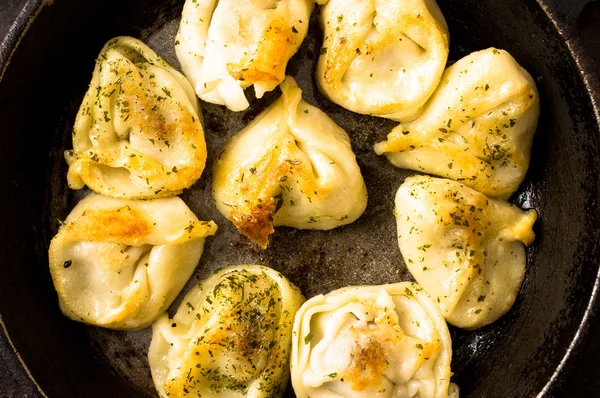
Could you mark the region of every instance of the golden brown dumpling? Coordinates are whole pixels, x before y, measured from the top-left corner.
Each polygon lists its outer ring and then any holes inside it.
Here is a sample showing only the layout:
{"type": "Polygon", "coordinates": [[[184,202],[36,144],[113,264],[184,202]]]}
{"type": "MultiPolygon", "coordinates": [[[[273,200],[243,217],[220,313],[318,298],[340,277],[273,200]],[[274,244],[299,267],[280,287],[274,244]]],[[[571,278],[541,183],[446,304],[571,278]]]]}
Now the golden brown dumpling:
{"type": "Polygon", "coordinates": [[[422,111],[424,105],[436,88],[446,65],[449,49],[448,29],[442,13],[434,0],[318,0],[321,5],[321,25],[323,29],[324,39],[316,73],[316,80],[322,92],[334,102],[354,112],[387,118],[399,121],[409,121],[415,119],[422,111]]]}
{"type": "Polygon", "coordinates": [[[202,254],[205,239],[216,232],[217,226],[212,222],[200,221],[179,197],[140,201],[110,198],[92,193],[78,203],[50,243],[49,256],[50,271],[63,313],[74,320],[109,328],[122,329],[138,329],[149,325],[166,310],[182,289],[196,267],[202,254]]]}
{"type": "Polygon", "coordinates": [[[289,226],[301,229],[327,230],[351,223],[364,212],[367,202],[367,194],[365,185],[347,134],[323,112],[302,100],[302,91],[289,76],[281,86],[283,96],[257,117],[253,122],[230,139],[226,144],[214,165],[212,186],[213,196],[218,210],[235,224],[239,231],[265,248],[274,226],[289,226]]]}
{"type": "Polygon", "coordinates": [[[106,44],[98,57],[90,86],[79,109],[73,131],[73,149],[64,153],[69,166],[68,177],[69,187],[80,190],[85,184],[95,192],[108,196],[129,199],[140,199],[172,196],[191,186],[200,176],[205,166],[206,149],[200,111],[193,89],[187,79],[173,68],[142,42],[130,37],[117,37],[106,44]]]}
{"type": "Polygon", "coordinates": [[[506,51],[491,48],[470,54],[445,70],[442,82],[428,103],[425,112],[413,122],[400,124],[388,135],[387,140],[374,145],[377,154],[385,154],[391,163],[398,167],[420,171],[456,180],[489,196],[507,198],[518,189],[526,174],[529,164],[531,147],[539,116],[539,102],[537,90],[533,79],[506,51]]]}
{"type": "Polygon", "coordinates": [[[311,12],[315,3],[311,0],[186,0],[175,44],[176,53],[184,72],[194,85],[197,95],[205,101],[227,106],[230,110],[239,111],[246,109],[249,105],[243,90],[253,85],[258,99],[266,92],[273,90],[284,80],[287,63],[296,52],[306,36],[311,12]]]}
{"type": "Polygon", "coordinates": [[[194,286],[184,298],[175,315],[172,319],[166,314],[153,325],[153,336],[149,351],[149,360],[155,385],[161,398],[191,397],[216,398],[273,398],[282,396],[289,378],[289,361],[294,315],[304,300],[299,290],[280,273],[268,267],[257,265],[239,265],[223,268],[194,286]]]}
{"type": "Polygon", "coordinates": [[[525,245],[530,245],[535,237],[532,228],[537,218],[536,210],[524,211],[502,200],[488,198],[483,194],[455,181],[425,176],[414,176],[406,179],[397,192],[395,212],[397,221],[399,246],[409,270],[414,277],[437,302],[446,320],[453,325],[467,329],[475,329],[495,321],[512,307],[524,279],[526,262],[525,245]]]}
{"type": "Polygon", "coordinates": [[[297,398],[336,398],[340,397],[361,398],[458,398],[458,387],[450,381],[451,373],[452,344],[447,326],[434,301],[417,283],[402,282],[388,285],[347,287],[310,299],[301,307],[296,316],[292,344],[291,376],[297,398]]]}

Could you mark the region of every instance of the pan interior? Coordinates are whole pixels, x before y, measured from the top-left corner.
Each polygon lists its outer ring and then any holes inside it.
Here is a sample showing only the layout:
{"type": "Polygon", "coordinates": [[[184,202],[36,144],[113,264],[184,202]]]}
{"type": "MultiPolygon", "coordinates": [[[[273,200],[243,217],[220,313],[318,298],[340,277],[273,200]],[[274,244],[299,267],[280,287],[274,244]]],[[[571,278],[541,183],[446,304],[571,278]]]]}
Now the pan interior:
{"type": "MultiPolygon", "coordinates": [[[[71,148],[70,134],[76,113],[91,76],[94,60],[105,41],[120,34],[141,38],[173,65],[178,65],[172,48],[183,2],[159,0],[119,2],[115,0],[99,1],[58,0],[44,5],[12,58],[0,86],[0,109],[7,133],[5,147],[3,185],[10,187],[11,212],[5,216],[8,224],[16,227],[4,236],[7,246],[3,263],[7,274],[0,281],[0,311],[12,340],[40,387],[51,397],[156,396],[146,358],[151,329],[133,332],[113,331],[71,322],[61,315],[48,270],[47,247],[60,222],[87,192],[68,190],[63,150],[71,148]]],[[[587,214],[598,196],[598,130],[584,84],[561,38],[537,3],[512,0],[496,2],[442,0],[438,2],[450,27],[451,63],[474,51],[493,46],[507,50],[534,76],[540,92],[542,111],[527,178],[510,201],[522,207],[539,210],[535,244],[528,251],[528,269],[525,282],[512,311],[495,323],[472,333],[452,328],[454,381],[461,387],[461,395],[481,397],[531,396],[539,392],[554,372],[581,322],[597,270],[598,214],[587,214]]],[[[414,172],[397,169],[373,152],[372,144],[383,139],[396,124],[392,121],[355,114],[336,106],[319,93],[313,77],[322,38],[315,11],[307,39],[288,67],[288,73],[296,78],[308,102],[320,108],[348,132],[369,192],[368,209],[356,223],[330,231],[303,231],[278,227],[266,251],[243,238],[217,211],[210,195],[210,178],[213,161],[224,143],[280,95],[278,90],[251,102],[250,109],[235,114],[220,106],[202,103],[208,152],[207,166],[202,178],[181,196],[201,220],[213,220],[220,226],[217,236],[208,239],[199,266],[184,290],[213,271],[230,264],[264,264],[281,271],[309,297],[349,285],[380,284],[411,280],[397,245],[393,200],[401,181],[414,172]]],[[[290,387],[285,396],[294,396],[290,387]]]]}

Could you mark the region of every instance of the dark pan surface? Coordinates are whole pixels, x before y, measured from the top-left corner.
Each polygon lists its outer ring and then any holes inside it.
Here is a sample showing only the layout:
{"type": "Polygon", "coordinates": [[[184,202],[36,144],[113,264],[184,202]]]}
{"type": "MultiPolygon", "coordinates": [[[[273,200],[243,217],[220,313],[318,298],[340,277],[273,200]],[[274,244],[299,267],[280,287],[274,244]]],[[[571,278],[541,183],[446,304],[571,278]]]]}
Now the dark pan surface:
{"type": "MultiPolygon", "coordinates": [[[[49,397],[155,397],[146,357],[151,330],[135,332],[110,331],[73,322],[61,315],[48,270],[47,245],[70,210],[85,193],[68,190],[63,150],[71,147],[70,134],[76,112],[91,77],[94,61],[104,42],[117,35],[131,35],[140,38],[176,66],[173,44],[183,1],[54,0],[43,4],[11,59],[0,82],[0,114],[3,131],[1,186],[4,200],[0,285],[0,315],[10,338],[37,383],[49,397]]],[[[507,49],[535,78],[540,92],[542,111],[527,178],[511,202],[540,211],[536,241],[528,252],[528,270],[525,282],[513,310],[495,323],[472,333],[451,328],[454,350],[453,369],[463,397],[530,397],[543,390],[564,357],[582,322],[598,273],[600,214],[598,210],[600,159],[598,126],[584,81],[564,41],[544,11],[534,1],[439,0],[449,26],[451,39],[450,59],[454,61],[471,52],[491,46],[507,49]]],[[[278,228],[265,252],[238,234],[233,226],[216,211],[210,195],[211,164],[224,142],[279,96],[278,90],[252,102],[250,110],[236,114],[216,105],[202,103],[208,149],[207,167],[202,178],[181,196],[201,219],[213,219],[219,226],[219,233],[206,241],[205,253],[188,286],[216,269],[230,264],[260,263],[280,270],[309,297],[348,285],[389,283],[410,279],[396,243],[393,198],[398,186],[411,172],[396,169],[372,151],[372,144],[384,138],[395,122],[350,113],[326,100],[318,91],[312,77],[322,38],[314,13],[309,36],[287,69],[297,79],[307,101],[323,110],[349,133],[370,194],[367,212],[353,225],[327,232],[278,228]]]]}

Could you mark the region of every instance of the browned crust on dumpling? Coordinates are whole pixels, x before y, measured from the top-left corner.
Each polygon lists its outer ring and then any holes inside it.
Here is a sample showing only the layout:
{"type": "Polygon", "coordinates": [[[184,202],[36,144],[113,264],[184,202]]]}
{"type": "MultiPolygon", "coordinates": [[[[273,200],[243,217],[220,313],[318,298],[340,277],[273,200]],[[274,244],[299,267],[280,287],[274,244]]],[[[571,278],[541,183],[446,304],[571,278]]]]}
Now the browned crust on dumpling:
{"type": "MultiPolygon", "coordinates": [[[[256,51],[253,52],[243,57],[238,64],[231,64],[227,65],[228,73],[235,79],[241,81],[244,88],[259,82],[266,83],[272,83],[274,87],[284,80],[287,61],[299,46],[302,40],[303,36],[298,33],[294,33],[290,25],[281,18],[273,21],[262,33],[262,39],[258,40],[256,51]]],[[[240,38],[249,35],[242,23],[248,19],[244,18],[240,18],[240,38]]]]}
{"type": "Polygon", "coordinates": [[[388,364],[386,360],[385,350],[379,342],[373,339],[369,339],[365,345],[356,345],[353,350],[351,355],[352,361],[351,367],[344,374],[344,379],[350,383],[352,389],[356,391],[361,391],[372,385],[378,385],[382,376],[388,368],[388,364]]]}
{"type": "MultiPolygon", "coordinates": [[[[396,51],[403,51],[399,41],[403,39],[413,41],[408,33],[417,31],[428,32],[422,36],[429,39],[423,42],[415,42],[421,49],[423,53],[436,53],[446,47],[447,54],[448,37],[441,25],[430,13],[413,13],[398,6],[397,1],[383,9],[377,9],[371,18],[375,18],[378,12],[386,14],[386,20],[394,22],[375,24],[377,32],[376,36],[364,33],[359,35],[355,33],[356,29],[354,25],[349,23],[344,19],[322,21],[326,36],[321,53],[321,58],[317,73],[321,75],[323,89],[328,93],[334,93],[341,97],[360,96],[345,80],[351,64],[357,60],[364,62],[385,57],[385,53],[391,48],[396,48],[396,51]]],[[[376,103],[364,104],[365,110],[359,113],[379,115],[392,112],[401,106],[396,98],[390,96],[387,100],[376,103]]],[[[433,89],[438,84],[433,73],[430,81],[421,83],[433,89]]],[[[388,64],[384,62],[376,69],[381,70],[389,68],[388,64]]],[[[443,70],[445,60],[440,66],[439,75],[443,70]]],[[[355,111],[357,109],[347,108],[355,111]]]]}
{"type": "Polygon", "coordinates": [[[273,223],[274,216],[278,209],[288,181],[294,179],[302,183],[301,190],[316,197],[326,193],[326,188],[315,184],[315,177],[311,166],[306,164],[298,154],[299,150],[293,139],[277,143],[277,148],[267,152],[259,162],[249,171],[238,171],[243,177],[237,188],[240,193],[240,197],[247,198],[241,205],[232,209],[230,219],[240,232],[265,249],[268,245],[268,236],[274,232],[273,223]]]}
{"type": "MultiPolygon", "coordinates": [[[[211,323],[212,327],[205,328],[191,340],[184,354],[179,375],[165,382],[165,390],[169,397],[186,397],[192,394],[196,396],[194,389],[203,384],[216,394],[220,393],[227,397],[226,391],[242,388],[268,370],[268,361],[279,360],[274,343],[281,323],[281,297],[276,282],[271,283],[259,294],[244,293],[245,289],[252,286],[250,273],[248,278],[241,274],[224,277],[213,287],[205,298],[211,310],[218,315],[218,319],[211,323]],[[240,366],[233,366],[235,377],[229,377],[226,372],[212,371],[214,366],[218,364],[220,360],[213,360],[213,352],[236,359],[244,363],[240,366]]],[[[193,322],[198,323],[207,312],[207,306],[202,302],[201,316],[193,322]]],[[[265,382],[260,384],[273,388],[273,384],[267,377],[265,382]]]]}
{"type": "Polygon", "coordinates": [[[276,204],[274,199],[271,199],[267,202],[255,204],[251,204],[244,214],[236,209],[232,210],[230,219],[237,228],[239,232],[246,236],[254,242],[258,244],[264,249],[268,246],[268,236],[274,232],[273,223],[273,218],[275,211],[276,204]]]}
{"type": "MultiPolygon", "coordinates": [[[[154,223],[150,222],[144,214],[138,210],[127,205],[127,206],[109,209],[87,209],[73,221],[65,224],[54,239],[74,241],[86,241],[109,242],[133,246],[137,246],[150,243],[149,238],[155,231],[154,223]]],[[[170,243],[174,244],[183,243],[195,239],[202,239],[216,233],[216,225],[211,221],[195,221],[173,235],[165,237],[161,243],[152,238],[153,244],[161,244],[170,243]]]]}
{"type": "Polygon", "coordinates": [[[65,225],[64,230],[60,232],[74,241],[82,240],[91,241],[109,241],[134,245],[138,245],[143,244],[142,240],[152,231],[153,227],[151,223],[137,210],[128,206],[111,209],[90,209],[85,211],[75,222],[65,225]]]}

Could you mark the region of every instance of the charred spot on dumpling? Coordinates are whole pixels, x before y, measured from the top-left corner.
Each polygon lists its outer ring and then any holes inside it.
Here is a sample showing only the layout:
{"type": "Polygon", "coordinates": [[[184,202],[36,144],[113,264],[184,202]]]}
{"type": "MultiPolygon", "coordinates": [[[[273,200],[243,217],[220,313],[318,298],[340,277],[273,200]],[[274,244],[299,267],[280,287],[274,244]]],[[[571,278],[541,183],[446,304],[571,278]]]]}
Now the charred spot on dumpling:
{"type": "Polygon", "coordinates": [[[277,146],[280,151],[275,150],[267,152],[255,165],[249,169],[249,173],[243,173],[239,187],[240,197],[244,198],[243,202],[231,210],[230,219],[241,233],[265,249],[268,245],[268,236],[274,232],[273,223],[274,216],[284,204],[283,197],[284,192],[288,190],[286,182],[295,176],[302,176],[302,160],[292,155],[297,149],[297,143],[287,142],[282,142],[277,146]],[[274,195],[266,200],[261,199],[265,195],[274,195]]]}
{"type": "Polygon", "coordinates": [[[276,199],[271,199],[265,202],[249,205],[248,213],[242,214],[236,209],[232,210],[230,218],[233,223],[241,233],[265,249],[268,245],[268,241],[270,234],[274,233],[273,222],[273,217],[277,204],[276,199]]]}

